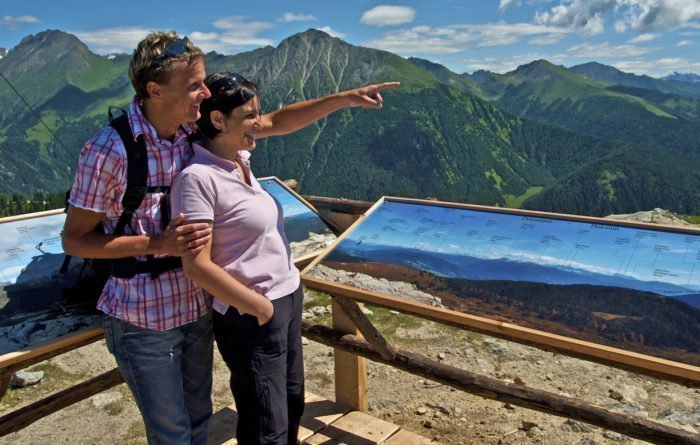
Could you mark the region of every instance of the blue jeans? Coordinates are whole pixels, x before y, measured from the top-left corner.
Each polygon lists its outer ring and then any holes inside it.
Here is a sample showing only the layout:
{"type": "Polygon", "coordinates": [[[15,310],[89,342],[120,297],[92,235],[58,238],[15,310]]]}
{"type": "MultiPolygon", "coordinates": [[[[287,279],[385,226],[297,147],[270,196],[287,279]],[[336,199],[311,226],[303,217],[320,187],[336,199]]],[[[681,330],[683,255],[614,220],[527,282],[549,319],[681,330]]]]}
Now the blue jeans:
{"type": "Polygon", "coordinates": [[[121,373],[135,398],[144,422],[149,444],[207,444],[207,423],[212,414],[211,391],[212,385],[213,331],[210,311],[196,321],[168,331],[158,331],[141,328],[113,317],[107,317],[104,323],[105,337],[108,349],[114,355],[121,373]]]}

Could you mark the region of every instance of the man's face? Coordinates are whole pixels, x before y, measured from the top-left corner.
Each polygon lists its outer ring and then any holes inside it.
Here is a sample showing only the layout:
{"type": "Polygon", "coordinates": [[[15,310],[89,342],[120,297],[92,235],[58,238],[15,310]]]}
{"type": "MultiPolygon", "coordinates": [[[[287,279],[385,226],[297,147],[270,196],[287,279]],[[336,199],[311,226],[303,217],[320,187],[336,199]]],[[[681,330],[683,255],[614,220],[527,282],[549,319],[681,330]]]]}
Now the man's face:
{"type": "Polygon", "coordinates": [[[160,85],[161,89],[162,111],[169,119],[173,123],[179,125],[196,121],[200,116],[199,107],[203,100],[211,96],[210,92],[204,84],[204,80],[206,76],[203,62],[195,62],[189,65],[185,61],[175,62],[174,70],[168,82],[160,85]]]}

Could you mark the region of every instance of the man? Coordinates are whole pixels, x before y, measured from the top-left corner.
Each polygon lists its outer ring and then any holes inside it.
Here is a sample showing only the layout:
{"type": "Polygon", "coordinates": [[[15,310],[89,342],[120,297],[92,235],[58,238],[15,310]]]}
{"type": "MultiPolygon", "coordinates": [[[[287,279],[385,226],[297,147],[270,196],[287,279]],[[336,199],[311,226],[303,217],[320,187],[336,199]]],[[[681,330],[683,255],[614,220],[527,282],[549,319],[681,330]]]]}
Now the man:
{"type": "Polygon", "coordinates": [[[127,156],[123,141],[113,127],[105,127],[88,140],[83,147],[70,195],[68,212],[63,233],[63,247],[66,254],[89,258],[117,259],[128,258],[133,261],[112,260],[112,273],[98,301],[97,308],[107,315],[104,326],[106,342],[135,398],[143,418],[149,443],[184,444],[207,444],[207,419],[211,416],[211,373],[213,348],[210,298],[186,278],[180,266],[173,266],[172,257],[197,254],[209,240],[211,231],[207,223],[181,225],[183,218],[180,214],[165,227],[161,227],[166,213],[160,209],[168,202],[167,190],[173,178],[193,155],[188,137],[196,128],[193,123],[200,117],[199,104],[211,95],[205,84],[205,55],[186,38],[179,38],[175,32],[153,32],[140,42],[131,59],[128,73],[137,95],[127,109],[128,125],[134,139],[144,138],[148,163],[148,185],[151,189],[124,228],[122,237],[113,235],[123,210],[122,199],[126,189],[127,156]],[[168,264],[155,273],[144,265],[153,260],[168,264]],[[105,233],[94,231],[101,224],[105,233]]]}

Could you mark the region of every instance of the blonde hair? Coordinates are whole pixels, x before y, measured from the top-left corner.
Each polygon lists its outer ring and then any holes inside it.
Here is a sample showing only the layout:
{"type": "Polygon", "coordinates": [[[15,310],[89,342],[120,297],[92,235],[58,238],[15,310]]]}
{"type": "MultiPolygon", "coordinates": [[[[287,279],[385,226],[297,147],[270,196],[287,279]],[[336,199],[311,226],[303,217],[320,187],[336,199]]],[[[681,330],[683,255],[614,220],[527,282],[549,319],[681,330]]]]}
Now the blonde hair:
{"type": "Polygon", "coordinates": [[[185,61],[189,65],[196,63],[205,63],[206,57],[201,49],[187,40],[185,44],[185,50],[181,56],[169,57],[164,55],[165,48],[174,40],[178,38],[178,34],[174,31],[162,32],[156,31],[149,34],[139,43],[133,53],[129,67],[129,77],[138,96],[142,98],[148,98],[147,84],[151,81],[161,84],[167,83],[174,69],[174,62],[185,61]]]}

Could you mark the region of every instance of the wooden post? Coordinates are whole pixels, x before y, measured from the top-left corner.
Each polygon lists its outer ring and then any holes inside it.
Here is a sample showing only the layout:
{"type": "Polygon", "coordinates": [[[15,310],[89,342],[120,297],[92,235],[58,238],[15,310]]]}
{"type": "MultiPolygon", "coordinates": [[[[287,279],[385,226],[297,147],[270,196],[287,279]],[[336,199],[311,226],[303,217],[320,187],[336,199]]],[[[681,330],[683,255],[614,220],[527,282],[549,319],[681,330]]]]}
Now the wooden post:
{"type": "Polygon", "coordinates": [[[366,316],[362,311],[358,303],[353,300],[340,296],[333,296],[333,300],[339,304],[345,313],[354,323],[361,333],[364,338],[381,354],[384,359],[391,360],[395,357],[396,353],[393,347],[382,335],[366,316]]]}
{"type": "MultiPolygon", "coordinates": [[[[336,348],[334,352],[335,380],[335,389],[336,403],[342,406],[355,410],[363,412],[367,412],[368,408],[367,393],[367,380],[366,363],[365,359],[359,356],[336,348]]],[[[357,328],[350,318],[344,313],[339,303],[333,299],[332,306],[332,316],[333,328],[337,331],[347,334],[359,335],[357,328]]]]}
{"type": "Polygon", "coordinates": [[[2,400],[8,389],[11,381],[12,372],[8,370],[0,370],[0,400],[2,400]]]}

